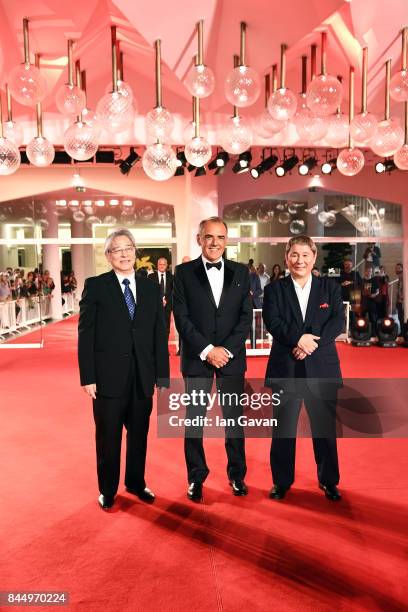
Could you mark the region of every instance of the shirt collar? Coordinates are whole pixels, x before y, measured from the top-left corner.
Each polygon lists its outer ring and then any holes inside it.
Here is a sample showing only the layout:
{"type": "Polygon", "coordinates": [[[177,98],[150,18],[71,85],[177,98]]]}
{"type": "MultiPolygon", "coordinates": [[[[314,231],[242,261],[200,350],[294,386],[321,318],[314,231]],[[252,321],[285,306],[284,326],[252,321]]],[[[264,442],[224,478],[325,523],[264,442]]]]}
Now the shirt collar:
{"type": "Polygon", "coordinates": [[[312,275],[311,272],[308,279],[303,287],[296,281],[295,281],[293,277],[291,276],[293,284],[294,284],[295,288],[295,289],[299,289],[300,291],[304,291],[310,288],[312,281],[312,275]]]}
{"type": "Polygon", "coordinates": [[[119,281],[119,283],[122,283],[124,279],[128,279],[131,283],[134,282],[135,282],[135,274],[124,275],[119,273],[115,271],[115,273],[119,281]]]}
{"type": "Polygon", "coordinates": [[[204,257],[206,256],[202,255],[201,256],[204,265],[204,267],[207,262],[212,264],[215,263],[221,262],[221,269],[223,268],[224,262],[222,256],[218,259],[215,261],[211,261],[204,257]]]}

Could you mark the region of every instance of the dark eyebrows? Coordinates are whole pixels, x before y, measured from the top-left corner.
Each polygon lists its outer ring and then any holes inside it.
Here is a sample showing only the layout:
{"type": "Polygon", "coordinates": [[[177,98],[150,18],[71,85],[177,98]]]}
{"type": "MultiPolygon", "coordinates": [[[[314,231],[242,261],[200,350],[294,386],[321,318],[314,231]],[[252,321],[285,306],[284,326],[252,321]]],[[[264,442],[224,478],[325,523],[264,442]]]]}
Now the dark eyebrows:
{"type": "Polygon", "coordinates": [[[204,237],[206,239],[215,238],[215,237],[219,239],[224,239],[227,237],[224,235],[220,235],[216,236],[211,234],[205,234],[204,237]]]}

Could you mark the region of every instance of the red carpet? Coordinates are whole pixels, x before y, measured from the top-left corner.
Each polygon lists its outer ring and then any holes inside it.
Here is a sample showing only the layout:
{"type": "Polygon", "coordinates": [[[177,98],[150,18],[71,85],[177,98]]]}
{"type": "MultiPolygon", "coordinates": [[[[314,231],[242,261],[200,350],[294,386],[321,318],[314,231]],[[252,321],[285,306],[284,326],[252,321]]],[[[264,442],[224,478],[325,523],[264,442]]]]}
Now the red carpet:
{"type": "MultiPolygon", "coordinates": [[[[120,488],[116,509],[106,514],[98,508],[91,404],[80,389],[76,365],[76,318],[45,327],[45,350],[0,350],[2,427],[0,432],[2,497],[0,531],[2,554],[0,590],[69,591],[70,609],[92,611],[235,611],[246,607],[255,610],[404,610],[406,606],[407,561],[408,440],[390,439],[339,439],[343,501],[337,504],[329,503],[317,488],[311,442],[305,439],[298,441],[296,484],[283,503],[273,502],[266,497],[272,481],[268,464],[269,442],[265,439],[250,439],[247,443],[249,497],[233,498],[225,477],[225,456],[222,440],[206,440],[206,450],[211,473],[205,486],[205,504],[196,506],[187,501],[182,440],[156,439],[154,417],[149,442],[147,481],[158,496],[154,506],[144,505],[120,488]]],[[[344,376],[405,376],[408,371],[408,350],[358,349],[341,345],[342,364],[344,376]]],[[[250,358],[249,375],[263,376],[266,359],[250,358]]],[[[172,369],[178,376],[178,358],[172,357],[172,369]]]]}

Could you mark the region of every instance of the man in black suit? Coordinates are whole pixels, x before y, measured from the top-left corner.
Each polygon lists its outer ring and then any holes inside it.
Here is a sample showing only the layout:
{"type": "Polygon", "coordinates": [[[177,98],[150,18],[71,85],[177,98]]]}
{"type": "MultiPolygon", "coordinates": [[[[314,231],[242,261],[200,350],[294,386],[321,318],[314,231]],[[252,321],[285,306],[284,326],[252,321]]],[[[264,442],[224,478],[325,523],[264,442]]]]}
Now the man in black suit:
{"type": "Polygon", "coordinates": [[[81,384],[84,390],[93,400],[93,410],[96,429],[96,445],[98,480],[100,493],[99,504],[103,509],[112,508],[119,483],[121,445],[123,424],[127,430],[127,443],[125,483],[127,490],[148,503],[154,501],[155,495],[146,486],[144,475],[148,432],[154,386],[168,386],[169,366],[167,342],[162,303],[159,288],[145,278],[135,275],[134,267],[136,248],[133,236],[128,229],[120,229],[109,235],[105,244],[105,255],[112,267],[111,271],[86,280],[80,305],[78,353],[81,384]]]}
{"type": "Polygon", "coordinates": [[[286,263],[290,275],[273,284],[267,285],[264,292],[263,316],[266,327],[274,338],[266,372],[266,385],[281,393],[281,404],[273,411],[278,423],[273,435],[270,458],[274,486],[270,493],[272,499],[282,499],[294,481],[296,437],[297,425],[302,399],[310,419],[319,484],[328,499],[338,501],[341,497],[337,487],[339,476],[336,437],[336,408],[338,387],[342,384],[340,366],[335,343],[336,337],[342,332],[344,324],[344,311],[339,284],[326,277],[317,277],[311,274],[316,259],[317,251],[315,243],[308,236],[298,236],[290,239],[286,247],[286,263]]]}
{"type": "Polygon", "coordinates": [[[170,329],[170,322],[172,307],[173,279],[172,273],[168,269],[168,260],[164,257],[160,257],[157,262],[157,271],[150,274],[148,278],[158,284],[160,289],[160,294],[162,298],[163,305],[167,330],[167,334],[169,337],[170,329]]]}
{"type": "MultiPolygon", "coordinates": [[[[220,217],[212,217],[200,223],[197,241],[203,253],[197,259],[177,266],[174,280],[173,309],[176,326],[180,337],[181,365],[187,393],[204,390],[210,392],[215,374],[218,392],[240,396],[244,389],[244,373],[246,369],[245,339],[248,335],[252,319],[252,308],[249,290],[249,274],[246,266],[223,259],[227,238],[227,226],[220,217]]],[[[242,410],[239,403],[231,403],[222,407],[224,417],[235,418],[234,425],[225,429],[225,445],[228,459],[227,472],[234,496],[246,495],[248,491],[244,481],[246,470],[244,432],[236,421],[242,410]]],[[[202,437],[202,427],[185,427],[185,453],[189,486],[187,496],[193,501],[201,501],[203,483],[209,472],[206,462],[202,437]]],[[[206,402],[198,407],[188,407],[186,417],[204,416],[207,408],[206,402]]]]}

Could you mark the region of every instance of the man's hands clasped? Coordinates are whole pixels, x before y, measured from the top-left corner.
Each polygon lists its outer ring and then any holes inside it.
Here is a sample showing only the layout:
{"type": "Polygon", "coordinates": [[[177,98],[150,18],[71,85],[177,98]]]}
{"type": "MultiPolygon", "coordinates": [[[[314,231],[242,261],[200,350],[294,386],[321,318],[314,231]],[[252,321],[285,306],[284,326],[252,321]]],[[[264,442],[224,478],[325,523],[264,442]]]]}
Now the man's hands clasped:
{"type": "Polygon", "coordinates": [[[318,347],[317,341],[321,338],[312,334],[304,334],[300,338],[296,347],[292,351],[292,353],[297,360],[302,360],[313,353],[318,347]]]}
{"type": "Polygon", "coordinates": [[[213,367],[220,368],[226,365],[230,359],[230,358],[225,348],[217,346],[210,350],[206,358],[206,359],[213,367]]]}

